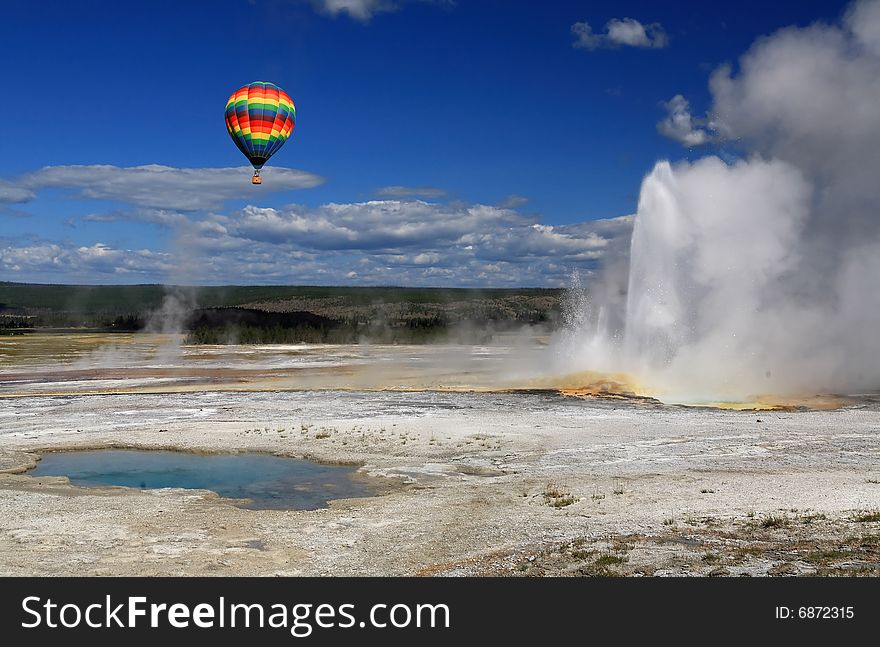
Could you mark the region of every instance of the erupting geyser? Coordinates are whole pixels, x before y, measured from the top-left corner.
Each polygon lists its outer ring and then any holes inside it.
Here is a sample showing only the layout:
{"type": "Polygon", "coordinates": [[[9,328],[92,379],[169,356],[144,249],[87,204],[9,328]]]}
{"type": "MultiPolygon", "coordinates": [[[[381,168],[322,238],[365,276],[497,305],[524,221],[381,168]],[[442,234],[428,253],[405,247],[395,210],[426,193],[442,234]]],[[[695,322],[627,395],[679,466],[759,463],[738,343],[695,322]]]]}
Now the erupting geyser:
{"type": "Polygon", "coordinates": [[[662,161],[644,181],[633,233],[622,354],[626,370],[677,398],[715,399],[740,398],[783,390],[798,377],[799,369],[792,370],[799,349],[789,348],[792,331],[791,294],[786,293],[787,278],[796,275],[803,260],[798,251],[798,240],[807,212],[809,189],[798,172],[783,162],[746,161],[729,166],[715,157],[675,168],[662,161]]]}
{"type": "MultiPolygon", "coordinates": [[[[694,163],[659,162],[643,182],[631,243],[628,272],[608,272],[602,281],[617,285],[627,298],[611,304],[594,295],[583,318],[573,370],[589,369],[630,373],[651,393],[672,401],[748,400],[765,395],[877,392],[880,384],[880,130],[880,0],[864,0],[851,5],[840,25],[788,28],[757,42],[741,59],[736,74],[726,67],[713,73],[711,85],[714,101],[708,137],[746,147],[746,156],[730,164],[712,155],[694,163]],[[605,312],[610,308],[623,309],[612,317],[605,312]],[[606,321],[623,322],[609,331],[606,321]]],[[[615,294],[606,287],[595,294],[615,294]]]]}

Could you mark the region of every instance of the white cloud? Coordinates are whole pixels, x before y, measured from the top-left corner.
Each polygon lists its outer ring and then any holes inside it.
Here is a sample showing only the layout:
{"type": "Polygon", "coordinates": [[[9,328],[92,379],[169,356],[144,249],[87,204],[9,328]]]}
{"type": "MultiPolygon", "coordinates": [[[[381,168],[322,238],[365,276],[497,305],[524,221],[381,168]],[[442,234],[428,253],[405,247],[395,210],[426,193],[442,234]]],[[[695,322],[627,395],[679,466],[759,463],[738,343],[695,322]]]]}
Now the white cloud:
{"type": "Polygon", "coordinates": [[[85,222],[106,222],[129,221],[147,222],[170,228],[182,224],[189,223],[189,219],[181,213],[167,210],[155,209],[138,209],[134,211],[118,210],[106,213],[102,213],[88,214],[81,219],[85,222]]]}
{"type": "Polygon", "coordinates": [[[242,237],[269,242],[296,240],[299,244],[317,249],[388,249],[454,242],[464,235],[475,231],[523,222],[522,216],[513,211],[482,205],[463,206],[434,204],[421,201],[383,200],[342,204],[331,203],[315,209],[309,209],[295,205],[284,209],[247,207],[230,218],[229,229],[242,237]]]}
{"type": "Polygon", "coordinates": [[[396,11],[406,4],[417,2],[428,4],[454,5],[455,0],[311,0],[311,3],[318,12],[335,17],[344,15],[353,20],[366,23],[374,16],[380,13],[386,13],[396,11]]]}
{"type": "Polygon", "coordinates": [[[613,48],[624,46],[643,48],[663,48],[667,46],[669,41],[667,34],[660,23],[644,24],[637,20],[631,18],[613,19],[606,23],[604,33],[595,33],[588,22],[577,22],[572,25],[571,30],[576,38],[572,47],[592,50],[602,48],[613,48]]]}
{"type": "Polygon", "coordinates": [[[592,231],[578,235],[565,226],[556,227],[548,225],[533,224],[525,228],[512,228],[484,233],[467,234],[462,241],[473,246],[477,258],[486,260],[516,262],[548,258],[573,264],[585,261],[594,261],[602,257],[602,250],[609,242],[592,231]]]}
{"type": "Polygon", "coordinates": [[[343,14],[352,19],[364,22],[368,21],[374,15],[378,13],[393,11],[397,8],[397,3],[387,0],[313,0],[312,4],[320,11],[334,17],[343,14]]]}
{"type": "Polygon", "coordinates": [[[253,186],[248,179],[252,171],[249,167],[231,168],[176,168],[159,165],[149,165],[133,167],[120,167],[108,165],[72,165],[68,166],[49,166],[21,177],[15,182],[0,186],[0,197],[6,192],[19,201],[33,198],[39,190],[49,188],[76,190],[81,197],[122,202],[141,207],[169,210],[190,211],[219,208],[227,200],[253,198],[257,194],[315,187],[325,181],[320,176],[300,170],[276,167],[271,167],[263,170],[264,183],[260,186],[253,186]]]}
{"type": "Polygon", "coordinates": [[[27,202],[35,198],[35,194],[31,191],[25,188],[6,181],[0,180],[0,204],[17,204],[27,202]]]}
{"type": "Polygon", "coordinates": [[[515,194],[512,194],[507,196],[499,202],[498,206],[502,208],[515,208],[522,205],[526,204],[529,200],[527,197],[515,194]]]}
{"type": "Polygon", "coordinates": [[[122,275],[135,275],[152,279],[163,275],[173,269],[170,254],[145,249],[137,250],[126,250],[116,249],[100,242],[89,246],[73,246],[50,242],[34,242],[29,244],[6,240],[0,242],[0,270],[6,276],[19,276],[19,280],[37,280],[41,278],[53,278],[57,280],[86,277],[92,280],[104,278],[115,282],[122,275]]]}
{"type": "Polygon", "coordinates": [[[86,277],[90,282],[106,277],[137,276],[139,280],[203,283],[299,283],[303,282],[418,285],[564,285],[573,267],[589,272],[602,260],[625,253],[631,225],[629,217],[558,226],[543,225],[512,210],[486,205],[435,204],[419,201],[383,201],[328,205],[311,208],[296,205],[277,210],[252,206],[226,214],[192,215],[149,210],[94,215],[88,220],[98,223],[113,219],[141,220],[172,229],[175,243],[169,253],[117,249],[103,243],[78,247],[56,242],[0,241],[0,276],[13,280],[67,280],[71,277],[86,277]]]}
{"type": "Polygon", "coordinates": [[[439,198],[447,195],[447,191],[439,188],[423,186],[421,187],[409,187],[396,185],[379,188],[376,192],[376,194],[383,197],[398,198],[412,197],[431,198],[439,198]]]}
{"type": "Polygon", "coordinates": [[[689,102],[679,93],[669,101],[663,104],[668,114],[657,126],[658,131],[665,136],[678,142],[687,147],[698,146],[709,142],[712,138],[707,128],[709,120],[694,118],[690,111],[689,102]]]}

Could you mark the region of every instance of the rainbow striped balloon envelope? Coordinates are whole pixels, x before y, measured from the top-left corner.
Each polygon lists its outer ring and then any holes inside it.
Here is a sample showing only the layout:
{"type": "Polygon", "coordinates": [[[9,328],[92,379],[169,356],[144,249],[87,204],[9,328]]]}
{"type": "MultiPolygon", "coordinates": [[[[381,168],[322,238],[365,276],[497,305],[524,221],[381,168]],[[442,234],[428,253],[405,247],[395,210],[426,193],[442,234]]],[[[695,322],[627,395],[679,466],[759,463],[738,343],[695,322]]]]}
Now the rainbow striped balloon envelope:
{"type": "Polygon", "coordinates": [[[241,152],[246,156],[255,169],[254,184],[260,184],[260,170],[267,160],[282,146],[292,133],[295,123],[295,107],[289,95],[273,83],[258,81],[241,87],[231,95],[226,105],[225,118],[228,131],[232,139],[241,152]]]}

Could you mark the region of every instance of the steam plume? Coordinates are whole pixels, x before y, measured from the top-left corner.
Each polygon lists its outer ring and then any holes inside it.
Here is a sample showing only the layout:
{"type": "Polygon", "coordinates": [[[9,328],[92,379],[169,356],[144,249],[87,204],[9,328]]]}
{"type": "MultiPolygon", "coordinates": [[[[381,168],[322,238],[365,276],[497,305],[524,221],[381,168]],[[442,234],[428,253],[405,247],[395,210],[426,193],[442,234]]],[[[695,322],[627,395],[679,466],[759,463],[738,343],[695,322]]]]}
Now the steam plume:
{"type": "Polygon", "coordinates": [[[624,323],[609,330],[595,316],[587,317],[586,337],[610,339],[598,353],[594,342],[580,343],[579,368],[630,371],[653,392],[674,400],[745,399],[762,394],[849,393],[880,388],[880,109],[880,0],[861,0],[851,5],[838,24],[787,28],[757,41],[740,60],[737,70],[725,66],[713,73],[710,84],[714,102],[710,122],[719,136],[744,147],[744,158],[731,164],[710,156],[691,164],[658,163],[642,185],[632,241],[628,276],[613,271],[609,280],[627,288],[625,306],[593,301],[590,308],[626,308],[616,319],[624,323]]]}

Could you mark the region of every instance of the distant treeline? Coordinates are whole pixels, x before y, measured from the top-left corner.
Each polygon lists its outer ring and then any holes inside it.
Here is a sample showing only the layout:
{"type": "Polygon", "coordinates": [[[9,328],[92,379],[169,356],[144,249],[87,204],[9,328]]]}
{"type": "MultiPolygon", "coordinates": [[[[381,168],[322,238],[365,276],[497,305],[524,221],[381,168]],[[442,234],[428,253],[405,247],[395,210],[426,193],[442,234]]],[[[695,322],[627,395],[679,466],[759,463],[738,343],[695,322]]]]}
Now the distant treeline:
{"type": "Polygon", "coordinates": [[[559,322],[561,290],[541,288],[501,289],[295,286],[237,286],[178,288],[155,285],[95,286],[18,284],[0,282],[0,334],[45,329],[82,329],[125,332],[143,330],[151,323],[161,329],[162,303],[171,294],[184,309],[183,328],[189,342],[204,344],[243,343],[352,343],[366,340],[378,343],[420,343],[445,340],[485,341],[495,334],[528,325],[550,330],[559,322]]]}
{"type": "Polygon", "coordinates": [[[406,321],[382,322],[360,322],[355,319],[332,319],[305,312],[276,313],[237,308],[199,309],[188,321],[186,343],[195,344],[284,344],[313,343],[336,344],[365,342],[389,344],[414,344],[438,342],[487,343],[496,335],[510,332],[522,328],[521,322],[489,320],[478,321],[466,320],[452,322],[441,316],[411,318],[406,321]]]}
{"type": "Polygon", "coordinates": [[[0,314],[0,336],[18,334],[23,334],[34,330],[34,321],[31,317],[0,314]]]}

